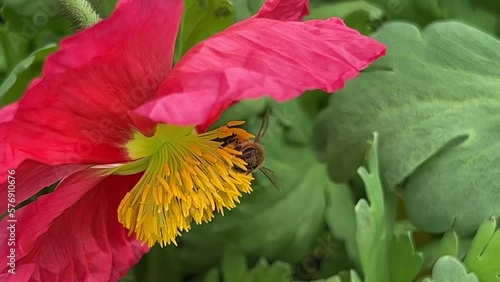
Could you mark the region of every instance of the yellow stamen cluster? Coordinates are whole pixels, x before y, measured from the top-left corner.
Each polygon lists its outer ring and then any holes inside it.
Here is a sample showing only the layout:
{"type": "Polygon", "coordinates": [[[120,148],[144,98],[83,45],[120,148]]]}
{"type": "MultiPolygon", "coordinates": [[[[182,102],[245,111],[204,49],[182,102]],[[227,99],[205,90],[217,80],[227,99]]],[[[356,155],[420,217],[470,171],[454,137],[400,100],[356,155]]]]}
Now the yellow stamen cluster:
{"type": "Polygon", "coordinates": [[[181,235],[182,231],[189,231],[192,221],[198,224],[211,221],[215,211],[223,214],[224,208],[231,209],[235,207],[243,193],[251,193],[250,183],[253,178],[251,174],[237,172],[234,167],[245,169],[246,163],[238,157],[242,153],[234,149],[233,144],[224,144],[216,139],[233,136],[242,141],[254,137],[242,129],[233,127],[243,122],[231,122],[226,126],[201,134],[196,134],[193,130],[165,125],[157,130],[158,135],[151,138],[136,135],[134,148],[147,141],[156,145],[154,152],[148,156],[149,162],[143,176],[133,189],[124,197],[118,209],[118,219],[131,233],[135,232],[138,239],[152,246],[157,242],[164,246],[172,243],[176,245],[176,237],[181,235]]]}

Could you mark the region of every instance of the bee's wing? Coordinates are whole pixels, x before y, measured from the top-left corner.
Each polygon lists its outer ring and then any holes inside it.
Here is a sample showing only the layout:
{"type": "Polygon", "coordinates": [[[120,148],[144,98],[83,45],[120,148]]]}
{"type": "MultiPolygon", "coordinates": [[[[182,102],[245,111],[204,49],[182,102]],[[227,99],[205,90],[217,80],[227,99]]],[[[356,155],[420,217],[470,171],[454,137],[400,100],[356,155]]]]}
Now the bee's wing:
{"type": "Polygon", "coordinates": [[[261,167],[260,170],[270,181],[273,186],[279,191],[280,191],[279,183],[278,182],[274,172],[271,170],[265,167],[261,167]]]}
{"type": "Polygon", "coordinates": [[[266,111],[261,127],[258,134],[255,139],[254,141],[257,142],[259,142],[265,134],[268,129],[270,112],[269,107],[266,111]]]}

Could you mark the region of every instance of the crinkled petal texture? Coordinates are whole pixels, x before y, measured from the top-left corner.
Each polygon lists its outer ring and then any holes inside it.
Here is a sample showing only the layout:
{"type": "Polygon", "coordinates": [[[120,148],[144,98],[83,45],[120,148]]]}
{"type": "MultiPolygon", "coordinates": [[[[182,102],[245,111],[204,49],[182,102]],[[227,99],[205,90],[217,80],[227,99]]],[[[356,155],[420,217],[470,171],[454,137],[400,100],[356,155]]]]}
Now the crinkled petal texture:
{"type": "Polygon", "coordinates": [[[21,100],[13,106],[4,108],[0,113],[0,133],[7,137],[0,139],[0,145],[6,152],[6,159],[2,161],[0,171],[17,167],[23,160],[28,159],[51,165],[74,163],[111,163],[127,160],[127,155],[122,146],[132,134],[132,122],[128,115],[128,111],[152,99],[171,66],[174,45],[182,10],[182,0],[159,0],[139,1],[123,0],[110,18],[61,42],[61,50],[47,60],[42,77],[34,82],[21,100]]]}
{"type": "MultiPolygon", "coordinates": [[[[53,193],[41,197],[36,201],[16,212],[15,238],[16,272],[15,276],[8,273],[9,266],[5,264],[0,265],[0,281],[51,281],[55,282],[80,281],[116,281],[127,273],[128,269],[137,262],[148,249],[132,237],[128,237],[125,229],[117,220],[117,209],[120,201],[138,180],[141,175],[125,176],[96,177],[95,171],[85,170],[72,175],[63,181],[53,193]]],[[[6,258],[10,253],[8,242],[9,234],[6,228],[11,224],[6,217],[1,223],[0,241],[4,247],[0,251],[1,257],[6,258]]]]}
{"type": "MultiPolygon", "coordinates": [[[[88,165],[75,164],[69,165],[59,165],[51,166],[29,160],[24,162],[16,169],[14,174],[11,175],[15,181],[15,200],[17,205],[28,199],[35,194],[42,188],[50,185],[70,175],[87,168],[88,165]]],[[[0,183],[0,191],[6,195],[8,190],[9,182],[0,183]]],[[[8,203],[7,201],[0,201],[0,214],[6,212],[8,203]]],[[[7,180],[7,174],[2,179],[7,180]]]]}
{"type": "Polygon", "coordinates": [[[138,108],[135,112],[154,121],[184,125],[197,124],[202,130],[214,122],[227,107],[240,100],[258,98],[267,94],[280,102],[297,97],[306,90],[317,89],[333,92],[345,86],[346,80],[356,77],[360,71],[385,53],[384,45],[349,28],[339,19],[331,19],[326,21],[288,22],[254,18],[235,25],[223,32],[197,45],[184,56],[175,67],[161,86],[159,92],[160,97],[138,108]]]}
{"type": "Polygon", "coordinates": [[[267,0],[263,5],[259,11],[254,17],[259,18],[263,18],[279,20],[284,21],[296,21],[300,20],[305,16],[309,14],[309,0],[267,0]]]}

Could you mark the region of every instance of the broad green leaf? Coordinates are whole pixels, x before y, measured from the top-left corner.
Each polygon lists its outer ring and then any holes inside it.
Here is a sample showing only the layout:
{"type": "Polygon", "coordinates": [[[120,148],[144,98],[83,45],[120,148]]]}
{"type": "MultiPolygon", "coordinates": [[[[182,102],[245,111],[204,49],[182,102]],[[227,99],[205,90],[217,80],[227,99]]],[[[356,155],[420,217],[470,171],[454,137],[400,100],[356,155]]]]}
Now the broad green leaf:
{"type": "Polygon", "coordinates": [[[42,0],[38,1],[26,0],[7,0],[5,5],[2,9],[2,13],[9,35],[9,41],[15,51],[25,51],[22,49],[18,50],[18,48],[29,48],[28,53],[48,44],[58,42],[64,36],[74,32],[74,24],[64,18],[65,13],[57,1],[51,0],[42,0]]]}
{"type": "Polygon", "coordinates": [[[423,269],[427,269],[431,268],[440,257],[451,254],[446,254],[446,252],[454,252],[456,247],[458,247],[457,255],[451,255],[461,260],[466,257],[471,245],[472,238],[463,238],[457,237],[458,241],[455,247],[453,242],[456,238],[445,233],[444,238],[437,238],[425,244],[418,249],[424,256],[423,269]]]}
{"type": "MultiPolygon", "coordinates": [[[[333,275],[339,274],[340,279],[344,277],[338,273],[343,273],[343,271],[350,269],[357,268],[357,265],[353,263],[346,251],[344,244],[339,244],[338,248],[333,248],[334,252],[328,254],[328,255],[319,265],[319,269],[310,273],[308,278],[313,279],[318,279],[322,277],[329,277],[333,275]]],[[[344,276],[349,278],[348,274],[344,276]]],[[[348,281],[350,279],[345,279],[348,281]]]]}
{"type": "Polygon", "coordinates": [[[354,269],[349,271],[343,271],[338,274],[325,279],[321,279],[312,281],[313,282],[362,282],[362,280],[354,269]]]}
{"type": "Polygon", "coordinates": [[[326,190],[326,204],[325,217],[327,225],[336,238],[343,240],[345,243],[347,252],[352,260],[358,262],[359,258],[356,239],[356,220],[354,199],[350,187],[346,184],[334,184],[330,187],[332,188],[326,190]]]}
{"type": "Polygon", "coordinates": [[[39,75],[44,61],[46,57],[58,48],[56,44],[50,44],[34,52],[28,57],[23,60],[13,69],[0,86],[0,106],[3,106],[17,100],[26,90],[28,85],[32,79],[39,75]]]}
{"type": "Polygon", "coordinates": [[[467,234],[475,231],[484,219],[500,213],[500,185],[496,178],[497,169],[500,165],[500,156],[496,146],[500,137],[498,126],[500,107],[500,42],[493,37],[461,23],[444,22],[431,25],[421,33],[413,24],[395,23],[385,26],[374,37],[388,46],[389,54],[376,62],[357,79],[350,82],[345,89],[332,96],[328,109],[322,112],[316,121],[313,139],[318,157],[327,159],[330,176],[337,181],[344,181],[355,176],[356,168],[362,163],[365,141],[373,131],[380,131],[380,162],[383,181],[389,189],[401,185],[408,217],[416,227],[431,233],[445,232],[453,227],[458,234],[467,234]]]}
{"type": "MultiPolygon", "coordinates": [[[[217,122],[214,124],[213,128],[217,128],[226,124],[232,120],[248,120],[254,118],[264,112],[269,108],[270,100],[263,98],[262,99],[242,101],[227,109],[217,122]]],[[[276,120],[276,114],[274,111],[271,115],[271,120],[276,120]]]]}
{"type": "Polygon", "coordinates": [[[490,218],[483,223],[478,230],[474,238],[468,254],[465,260],[465,264],[467,268],[477,274],[480,281],[500,281],[500,232],[497,225],[497,220],[494,218],[490,218]]]}
{"type": "Polygon", "coordinates": [[[17,13],[21,14],[26,15],[34,14],[36,11],[41,9],[46,10],[50,8],[51,9],[56,10],[57,8],[55,2],[54,2],[50,0],[36,1],[28,0],[3,0],[2,2],[3,6],[5,6],[14,9],[17,13]]]}
{"type": "Polygon", "coordinates": [[[10,45],[10,44],[7,37],[7,31],[4,26],[0,26],[0,54],[2,54],[0,57],[0,72],[2,73],[0,79],[2,79],[2,81],[5,74],[10,68],[9,64],[8,59],[7,57],[11,55],[14,51],[10,45]]]}
{"type": "Polygon", "coordinates": [[[234,8],[229,0],[184,0],[184,12],[179,33],[178,44],[177,48],[179,53],[177,57],[180,57],[197,43],[209,37],[214,34],[224,30],[234,22],[234,8]]]}
{"type": "Polygon", "coordinates": [[[331,17],[337,17],[346,18],[351,14],[360,11],[365,11],[369,16],[372,19],[378,18],[382,16],[383,12],[381,9],[363,0],[355,0],[353,1],[344,1],[336,2],[329,4],[325,4],[315,7],[311,8],[311,13],[305,17],[306,20],[311,19],[327,19],[331,17]]]}
{"type": "Polygon", "coordinates": [[[220,273],[219,269],[215,268],[209,270],[205,276],[203,282],[220,282],[220,273]]]}
{"type": "Polygon", "coordinates": [[[178,249],[174,246],[170,246],[166,248],[161,248],[158,244],[147,253],[133,269],[134,276],[138,278],[136,281],[161,282],[167,281],[170,282],[182,282],[183,280],[180,261],[178,257],[178,249]]]}
{"type": "Polygon", "coordinates": [[[222,268],[223,280],[228,282],[232,281],[251,282],[249,275],[247,267],[247,261],[243,253],[236,247],[230,244],[226,249],[225,253],[222,260],[222,268]]]}
{"type": "Polygon", "coordinates": [[[393,232],[393,234],[397,237],[405,235],[409,232],[413,232],[417,230],[408,220],[399,220],[394,223],[393,232]]]}
{"type": "MultiPolygon", "coordinates": [[[[307,281],[319,279],[323,279],[324,277],[339,276],[344,278],[349,276],[349,274],[346,270],[358,268],[359,262],[357,266],[352,260],[347,253],[345,244],[337,238],[328,230],[324,230],[316,240],[316,244],[307,257],[302,258],[300,264],[295,267],[295,277],[301,280],[307,281]]],[[[355,241],[355,234],[353,234],[353,241],[355,241]]]]}
{"type": "MultiPolygon", "coordinates": [[[[262,141],[267,152],[266,167],[274,170],[281,187],[281,191],[276,191],[265,176],[259,172],[254,173],[253,193],[242,198],[241,203],[234,210],[226,211],[224,216],[217,216],[211,223],[193,227],[191,231],[183,235],[179,240],[180,259],[183,263],[184,271],[189,274],[215,266],[221,258],[225,246],[232,243],[239,247],[245,254],[251,264],[263,257],[271,261],[278,260],[294,263],[302,259],[312,248],[319,232],[324,227],[324,211],[325,207],[324,190],[332,187],[324,166],[316,161],[308,144],[300,145],[287,142],[287,135],[292,128],[305,130],[311,126],[312,121],[302,110],[297,100],[285,103],[275,104],[271,107],[271,117],[268,131],[262,141]],[[291,123],[291,127],[285,126],[277,117],[278,116],[291,123]]],[[[262,111],[258,113],[248,112],[252,116],[244,118],[248,119],[247,128],[250,132],[258,132],[262,122],[262,111]]]]}
{"type": "Polygon", "coordinates": [[[8,72],[12,70],[23,58],[29,54],[29,46],[30,40],[25,36],[26,32],[22,33],[18,32],[16,26],[12,23],[13,19],[17,19],[20,17],[9,7],[5,7],[5,6],[1,9],[2,17],[6,23],[5,25],[0,27],[0,41],[3,60],[5,60],[5,71],[8,72]]]}
{"type": "MultiPolygon", "coordinates": [[[[363,281],[359,276],[355,270],[351,270],[350,273],[351,278],[351,282],[363,282],[363,281]]],[[[364,280],[367,281],[369,280],[364,280]]]]}
{"type": "Polygon", "coordinates": [[[332,276],[334,277],[330,277],[325,279],[314,280],[310,282],[350,282],[350,278],[349,280],[342,280],[342,278],[338,276],[332,276]]]}
{"type": "Polygon", "coordinates": [[[389,258],[390,266],[390,281],[407,282],[412,282],[417,274],[418,274],[423,264],[423,257],[422,253],[416,252],[411,233],[409,231],[404,234],[394,237],[391,243],[389,258]]]}
{"type": "Polygon", "coordinates": [[[442,239],[441,240],[440,246],[438,254],[438,257],[441,257],[447,255],[458,257],[459,253],[459,240],[458,236],[455,231],[451,229],[444,234],[442,239]]]}
{"type": "Polygon", "coordinates": [[[314,118],[318,113],[328,105],[328,101],[330,96],[330,94],[320,90],[307,91],[304,95],[297,98],[300,104],[302,109],[310,118],[314,118]]]}
{"type": "Polygon", "coordinates": [[[366,0],[379,7],[385,11],[385,19],[392,20],[404,19],[416,23],[422,27],[435,21],[449,19],[447,20],[455,19],[473,26],[487,32],[499,34],[498,26],[500,15],[500,2],[488,0],[476,0],[472,1],[468,0],[407,0],[403,1],[387,0],[366,0]]]}
{"type": "Polygon", "coordinates": [[[24,59],[33,52],[48,45],[58,42],[62,37],[70,32],[69,22],[61,18],[61,11],[54,0],[42,0],[38,1],[26,0],[4,0],[1,11],[3,24],[0,28],[0,55],[5,61],[2,71],[9,73],[24,59]]]}
{"type": "Polygon", "coordinates": [[[239,21],[246,19],[254,15],[260,8],[264,2],[263,0],[232,0],[235,12],[235,18],[238,22],[239,21]]]}
{"type": "Polygon", "coordinates": [[[112,12],[116,5],[117,0],[88,0],[102,18],[107,18],[112,12]]]}
{"type": "Polygon", "coordinates": [[[252,282],[290,282],[292,277],[292,269],[290,265],[282,262],[277,261],[271,265],[264,259],[260,259],[256,266],[250,270],[250,276],[252,282]]]}
{"type": "Polygon", "coordinates": [[[386,14],[386,19],[391,20],[404,19],[418,24],[423,26],[433,21],[446,18],[436,0],[408,0],[402,1],[380,0],[367,0],[368,2],[373,4],[384,10],[386,14]]]}
{"type": "Polygon", "coordinates": [[[359,31],[364,34],[368,34],[371,30],[370,26],[372,22],[381,18],[384,13],[381,9],[362,0],[356,0],[354,1],[344,1],[321,5],[312,9],[310,15],[305,18],[308,19],[326,19],[332,17],[340,17],[345,21],[347,25],[358,30],[359,31]]]}
{"type": "Polygon", "coordinates": [[[136,281],[135,270],[135,269],[131,268],[133,269],[130,269],[126,276],[123,277],[118,281],[123,282],[134,282],[136,281]]]}
{"type": "MultiPolygon", "coordinates": [[[[454,257],[450,256],[444,256],[438,259],[432,271],[432,278],[425,278],[422,282],[478,282],[483,280],[479,280],[473,273],[467,273],[466,269],[459,260],[454,257]]],[[[486,282],[491,280],[484,280],[486,282]]]]}
{"type": "MultiPolygon", "coordinates": [[[[226,251],[222,260],[222,274],[224,282],[291,282],[292,272],[291,266],[285,263],[277,261],[271,265],[264,259],[262,258],[258,261],[255,267],[250,270],[247,269],[247,262],[245,256],[240,250],[233,246],[229,246],[226,251]]],[[[211,275],[215,277],[215,274],[211,275]]]]}
{"type": "Polygon", "coordinates": [[[396,209],[395,194],[391,192],[385,193],[379,175],[378,146],[378,133],[375,132],[367,156],[367,167],[359,167],[358,172],[364,183],[367,195],[367,199],[362,199],[355,205],[355,211],[357,226],[357,231],[356,236],[360,260],[364,275],[364,280],[368,282],[389,281],[390,275],[388,267],[390,244],[391,246],[392,229],[394,218],[391,218],[392,213],[391,211],[396,209]]]}

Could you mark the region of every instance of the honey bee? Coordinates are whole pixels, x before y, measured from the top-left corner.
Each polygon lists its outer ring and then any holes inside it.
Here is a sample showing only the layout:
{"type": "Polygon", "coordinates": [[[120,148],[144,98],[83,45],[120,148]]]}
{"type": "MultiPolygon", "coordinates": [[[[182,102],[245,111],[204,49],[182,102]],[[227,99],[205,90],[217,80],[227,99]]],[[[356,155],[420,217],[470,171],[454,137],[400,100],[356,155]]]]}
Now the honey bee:
{"type": "Polygon", "coordinates": [[[247,172],[247,174],[260,170],[269,180],[273,186],[275,188],[279,191],[280,189],[274,172],[264,166],[266,158],[266,154],[263,146],[259,142],[264,136],[267,131],[269,123],[269,117],[271,111],[267,110],[265,115],[260,129],[257,135],[253,140],[249,140],[241,142],[234,138],[227,141],[227,144],[231,143],[234,144],[234,149],[243,153],[238,157],[246,162],[246,171],[238,167],[234,167],[235,170],[241,172],[247,172]]]}

